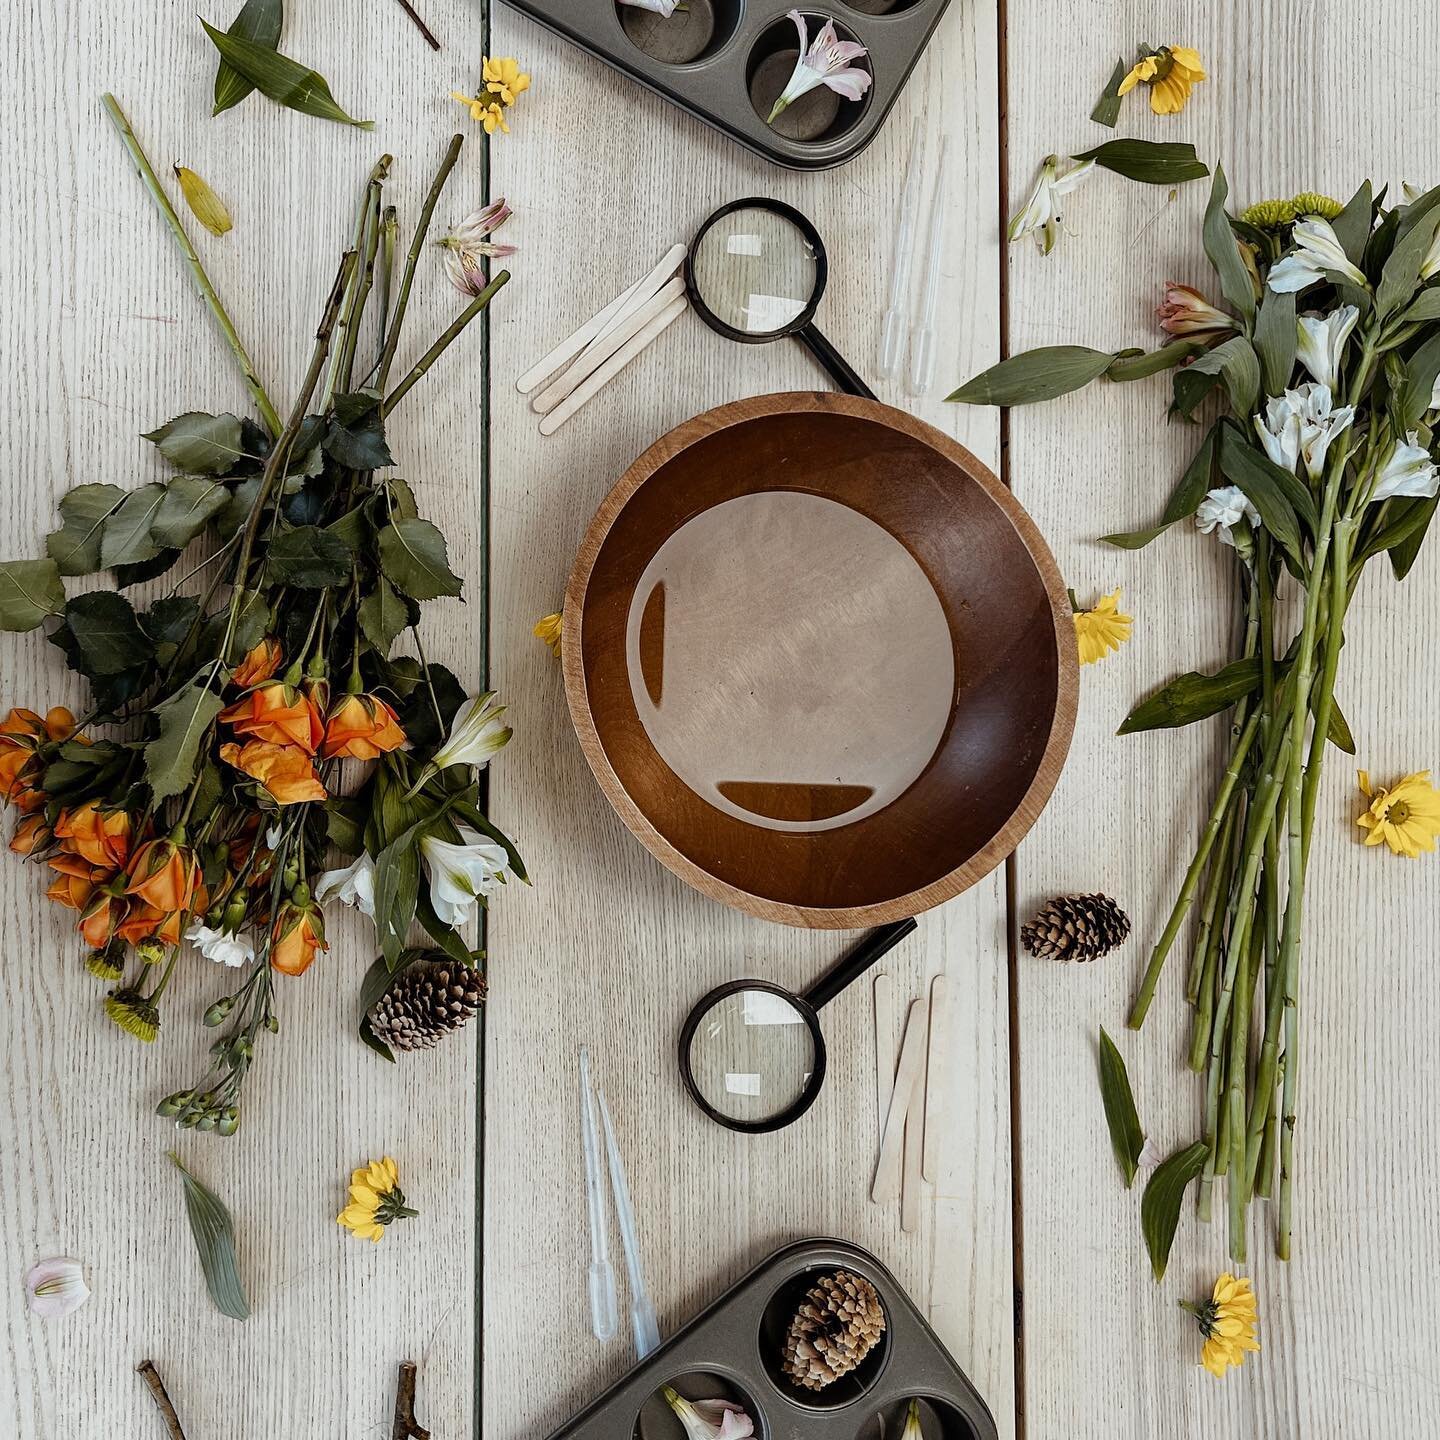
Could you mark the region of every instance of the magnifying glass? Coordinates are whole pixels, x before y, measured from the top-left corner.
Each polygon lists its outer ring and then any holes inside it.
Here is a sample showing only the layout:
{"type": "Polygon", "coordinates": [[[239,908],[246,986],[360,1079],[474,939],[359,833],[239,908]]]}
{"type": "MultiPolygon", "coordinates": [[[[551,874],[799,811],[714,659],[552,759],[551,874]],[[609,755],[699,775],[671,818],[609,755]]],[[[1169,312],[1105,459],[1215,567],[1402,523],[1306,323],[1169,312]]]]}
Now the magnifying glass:
{"type": "Polygon", "coordinates": [[[679,1062],[685,1086],[700,1108],[712,1119],[736,1132],[763,1133],[779,1129],[802,1117],[818,1096],[826,1074],[826,1050],[817,1012],[848,987],[917,926],[913,917],[873,930],[802,996],[759,979],[740,979],[721,986],[704,996],[688,1014],[679,1039],[679,1062]]]}
{"type": "Polygon", "coordinates": [[[766,343],[791,335],[801,341],[845,393],[875,399],[874,393],[815,326],[813,318],[826,285],[828,265],[824,246],[813,224],[800,212],[781,202],[764,198],[746,198],[726,205],[707,218],[691,245],[685,263],[686,287],[693,307],[706,324],[727,338],[744,343],[766,343]]]}

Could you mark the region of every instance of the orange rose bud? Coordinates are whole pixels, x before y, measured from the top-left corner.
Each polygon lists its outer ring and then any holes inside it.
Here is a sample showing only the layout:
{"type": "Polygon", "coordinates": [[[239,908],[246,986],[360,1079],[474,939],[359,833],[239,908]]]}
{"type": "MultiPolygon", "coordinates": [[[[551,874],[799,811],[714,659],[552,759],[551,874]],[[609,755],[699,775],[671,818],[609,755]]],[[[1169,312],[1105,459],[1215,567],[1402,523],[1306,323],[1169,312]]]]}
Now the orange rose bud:
{"type": "Polygon", "coordinates": [[[18,823],[9,845],[13,852],[28,857],[38,849],[43,849],[53,838],[53,833],[41,814],[29,814],[18,823]]]}
{"type": "Polygon", "coordinates": [[[47,898],[66,907],[79,911],[85,908],[95,888],[92,880],[69,874],[60,873],[47,891],[47,898]]]}
{"type": "Polygon", "coordinates": [[[328,795],[315,772],[311,758],[307,753],[292,747],[252,739],[243,746],[229,743],[220,746],[221,759],[257,780],[281,806],[312,801],[323,801],[328,795]]]}
{"type": "Polygon", "coordinates": [[[62,813],[55,826],[55,834],[61,842],[61,848],[82,858],[98,868],[111,869],[122,867],[128,858],[133,826],[132,816],[123,809],[101,810],[96,801],[89,801],[75,810],[62,813]]]}
{"type": "Polygon", "coordinates": [[[167,914],[147,904],[139,903],[130,906],[114,929],[115,936],[133,945],[151,938],[168,939],[170,943],[179,943],[182,918],[182,912],[167,914]]]}
{"type": "Polygon", "coordinates": [[[106,872],[102,869],[93,866],[82,858],[76,855],[60,852],[47,859],[46,864],[58,873],[85,879],[94,880],[106,878],[106,872]]]}
{"type": "Polygon", "coordinates": [[[317,908],[312,905],[300,905],[287,901],[282,907],[274,926],[270,962],[273,969],[290,976],[298,976],[308,969],[317,951],[329,949],[324,934],[323,921],[317,908]]]}
{"type": "Polygon", "coordinates": [[[148,841],[138,849],[130,866],[127,893],[166,915],[189,911],[195,906],[201,871],[198,859],[190,849],[169,839],[148,841]]]}
{"type": "Polygon", "coordinates": [[[249,691],[237,702],[221,712],[219,719],[230,725],[237,735],[274,744],[294,746],[313,755],[323,739],[324,726],[311,700],[299,690],[281,681],[267,681],[249,691]]]}
{"type": "Polygon", "coordinates": [[[249,651],[234,672],[232,678],[233,683],[241,688],[248,689],[272,678],[279,670],[283,662],[283,651],[277,637],[267,635],[249,651]]]}
{"type": "Polygon", "coordinates": [[[348,758],[372,760],[403,745],[406,737],[394,710],[381,698],[363,694],[347,694],[340,699],[327,719],[321,753],[324,758],[348,758]]]}
{"type": "Polygon", "coordinates": [[[74,716],[65,707],[55,707],[43,718],[28,709],[12,708],[0,722],[0,801],[12,803],[24,812],[34,811],[45,803],[45,797],[37,787],[44,771],[38,753],[43,744],[69,738],[74,732],[74,716]]]}
{"type": "Polygon", "coordinates": [[[94,950],[103,948],[114,938],[121,923],[126,917],[128,906],[126,901],[107,888],[102,888],[94,893],[83,911],[79,929],[83,938],[94,950]]]}

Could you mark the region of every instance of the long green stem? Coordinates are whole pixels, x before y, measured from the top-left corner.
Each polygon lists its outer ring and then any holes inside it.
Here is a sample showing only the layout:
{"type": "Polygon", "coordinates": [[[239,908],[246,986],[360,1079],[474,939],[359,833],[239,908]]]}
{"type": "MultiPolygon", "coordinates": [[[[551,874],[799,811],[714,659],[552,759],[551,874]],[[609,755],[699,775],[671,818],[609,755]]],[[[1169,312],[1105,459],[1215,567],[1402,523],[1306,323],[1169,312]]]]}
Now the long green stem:
{"type": "Polygon", "coordinates": [[[138,173],[190,270],[197,289],[209,308],[234,356],[268,433],[274,438],[281,430],[281,421],[260,380],[254,365],[183,227],[180,220],[120,106],[112,94],[102,95],[102,102],[112,123],[126,147],[138,173]]]}
{"type": "Polygon", "coordinates": [[[381,407],[381,416],[388,416],[401,399],[421,379],[431,366],[472,320],[486,308],[493,297],[511,278],[508,271],[501,270],[466,307],[451,325],[441,334],[410,371],[385,398],[381,407]]]}
{"type": "MultiPolygon", "coordinates": [[[[365,267],[363,259],[352,274],[336,325],[336,334],[332,343],[329,368],[320,406],[322,412],[328,409],[330,401],[342,384],[342,368],[347,350],[353,355],[353,332],[357,330],[363,305],[360,295],[365,267]]],[[[381,191],[394,157],[387,153],[382,155],[372,168],[356,214],[351,247],[359,256],[366,256],[368,235],[372,227],[376,228],[378,242],[378,221],[381,191]]]]}

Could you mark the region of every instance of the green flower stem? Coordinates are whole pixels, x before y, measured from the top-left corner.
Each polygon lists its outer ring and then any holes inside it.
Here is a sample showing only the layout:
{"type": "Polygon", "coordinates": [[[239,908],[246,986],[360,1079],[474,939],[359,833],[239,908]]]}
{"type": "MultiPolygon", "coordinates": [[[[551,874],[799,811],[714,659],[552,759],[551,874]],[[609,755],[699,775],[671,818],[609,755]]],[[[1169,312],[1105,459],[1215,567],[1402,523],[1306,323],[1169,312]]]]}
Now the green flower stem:
{"type": "Polygon", "coordinates": [[[469,323],[485,309],[494,295],[511,279],[509,271],[502,270],[471,301],[450,326],[441,334],[410,371],[385,398],[381,407],[381,416],[388,416],[397,404],[422,377],[469,323]]]}
{"type": "Polygon", "coordinates": [[[235,357],[267,432],[274,438],[281,430],[281,421],[229,316],[213,286],[170,201],[120,106],[112,94],[104,93],[102,102],[111,121],[127,149],[139,175],[172,235],[190,271],[197,289],[212,313],[235,357]]]}
{"type": "Polygon", "coordinates": [[[338,384],[347,391],[352,387],[354,360],[361,322],[368,302],[373,283],[376,257],[380,239],[380,191],[378,185],[374,188],[372,211],[361,254],[363,258],[352,284],[354,295],[344,319],[344,329],[338,361],[338,384]]]}
{"type": "Polygon", "coordinates": [[[391,292],[393,283],[395,254],[398,230],[398,220],[396,206],[386,206],[381,220],[380,271],[380,293],[379,297],[380,315],[378,338],[378,350],[383,353],[390,321],[391,292]]]}
{"type": "MultiPolygon", "coordinates": [[[[328,409],[331,399],[344,382],[343,367],[347,349],[353,357],[355,336],[363,311],[362,282],[365,266],[362,262],[352,274],[336,327],[335,339],[331,346],[330,365],[319,408],[322,413],[328,409]]],[[[377,244],[381,191],[394,157],[387,153],[381,156],[370,173],[357,210],[351,247],[359,256],[373,257],[373,249],[367,250],[367,239],[372,228],[376,230],[377,244]]]]}
{"type": "Polygon", "coordinates": [[[1229,1029],[1228,1087],[1227,1098],[1229,1157],[1227,1192],[1229,1215],[1229,1254],[1238,1263],[1245,1263],[1247,1249],[1246,1214],[1250,1193],[1246,1165],[1246,1128],[1247,1100],[1246,1089],[1251,1009],[1256,980],[1263,961],[1263,934],[1258,928],[1252,935],[1229,1029]]]}
{"type": "Polygon", "coordinates": [[[1213,962],[1219,939],[1220,928],[1216,924],[1222,899],[1228,890],[1235,863],[1234,840],[1240,805],[1233,802],[1226,811],[1201,906],[1201,920],[1197,934],[1194,958],[1187,988],[1187,1000],[1193,1005],[1202,1006],[1208,978],[1213,972],[1213,962]]]}

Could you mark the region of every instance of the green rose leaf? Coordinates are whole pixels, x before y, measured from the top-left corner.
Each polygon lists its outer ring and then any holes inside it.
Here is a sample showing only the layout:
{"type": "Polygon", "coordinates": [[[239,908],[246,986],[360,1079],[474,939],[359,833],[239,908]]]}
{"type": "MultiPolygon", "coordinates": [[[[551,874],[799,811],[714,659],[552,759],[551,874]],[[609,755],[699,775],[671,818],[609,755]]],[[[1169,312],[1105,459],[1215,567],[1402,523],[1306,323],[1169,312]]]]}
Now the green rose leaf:
{"type": "Polygon", "coordinates": [[[445,540],[440,531],[428,521],[414,518],[398,520],[380,530],[378,537],[381,568],[398,590],[418,601],[461,595],[462,581],[449,570],[445,540]]]}
{"type": "Polygon", "coordinates": [[[267,578],[273,583],[285,583],[299,588],[321,589],[342,584],[349,578],[354,561],[354,554],[338,535],[321,527],[307,525],[284,531],[271,543],[266,564],[267,578]]]}
{"type": "Polygon", "coordinates": [[[369,420],[348,428],[333,420],[328,428],[323,443],[323,450],[344,467],[363,471],[384,468],[395,463],[385,439],[383,424],[377,410],[369,420]]]}
{"type": "Polygon", "coordinates": [[[1175,185],[1210,175],[1209,167],[1198,160],[1193,144],[1176,142],[1153,142],[1130,138],[1109,141],[1072,157],[1078,161],[1092,160],[1101,167],[1137,182],[1158,185],[1175,185]]]}
{"type": "Polygon", "coordinates": [[[369,130],[374,128],[374,121],[356,121],[343,110],[335,100],[325,79],[315,71],[281,54],[276,50],[237,35],[225,34],[202,20],[202,25],[222,57],[237,73],[270,99],[301,113],[369,130]]]}
{"type": "Polygon", "coordinates": [[[223,700],[205,685],[193,683],[179,690],[155,707],[160,726],[159,735],[145,746],[146,778],[151,787],[154,800],[158,801],[185,791],[195,778],[202,742],[223,706],[223,700]]]}
{"type": "Polygon", "coordinates": [[[112,591],[101,591],[76,596],[65,605],[66,622],[86,662],[86,673],[93,675],[115,675],[144,665],[154,657],[154,645],[142,629],[131,604],[122,596],[112,591]]]}
{"type": "Polygon", "coordinates": [[[1178,521],[1193,515],[1206,494],[1213,488],[1220,430],[1219,421],[1209,431],[1172,494],[1159,523],[1147,529],[1101,536],[1101,542],[1122,549],[1133,550],[1143,548],[1178,521]]]}
{"type": "Polygon", "coordinates": [[[1244,336],[1236,335],[1208,351],[1174,374],[1173,383],[1176,410],[1187,418],[1193,418],[1194,412],[1218,383],[1224,383],[1232,411],[1237,415],[1248,416],[1255,408],[1261,382],[1260,365],[1253,346],[1244,336]]]}
{"type": "Polygon", "coordinates": [[[1220,713],[1257,688],[1262,677],[1259,658],[1236,660],[1212,676],[1193,671],[1183,674],[1134,707],[1119,728],[1117,734],[1129,734],[1164,728],[1177,728],[1220,713]]]}
{"type": "Polygon", "coordinates": [[[141,625],[156,647],[157,658],[163,665],[173,659],[179,647],[188,636],[199,615],[200,608],[198,598],[186,596],[174,596],[158,599],[140,619],[141,625]]]}
{"type": "Polygon", "coordinates": [[[101,541],[104,522],[125,496],[125,490],[112,484],[92,483],[74,487],[58,502],[63,526],[46,537],[47,551],[58,567],[61,575],[76,576],[94,573],[101,568],[101,541]]]}
{"type": "Polygon", "coordinates": [[[383,655],[387,654],[395,639],[410,623],[409,605],[381,575],[376,581],[375,589],[361,600],[358,609],[359,624],[366,637],[383,655]]]}
{"type": "Polygon", "coordinates": [[[121,503],[104,522],[101,543],[101,563],[106,568],[138,564],[155,558],[163,547],[152,538],[151,526],[165,495],[165,486],[151,482],[127,493],[121,503]]]}
{"type": "Polygon", "coordinates": [[[1240,253],[1239,244],[1233,231],[1225,207],[1228,196],[1228,183],[1222,166],[1217,164],[1203,224],[1203,242],[1206,253],[1219,278],[1223,297],[1248,321],[1254,320],[1256,304],[1253,282],[1240,253]]]}
{"type": "Polygon", "coordinates": [[[0,630],[19,632],[33,630],[48,617],[61,613],[65,604],[65,593],[60,571],[55,559],[21,560],[0,562],[0,630]]]}
{"type": "Polygon", "coordinates": [[[1040,348],[1003,360],[972,379],[947,397],[950,402],[1011,407],[1053,399],[1079,389],[1104,374],[1116,359],[1115,352],[1104,352],[1080,346],[1054,346],[1040,348]]]}
{"type": "Polygon", "coordinates": [[[190,1174],[172,1151],[169,1157],[182,1176],[187,1215],[207,1289],[214,1304],[227,1317],[242,1321],[248,1318],[250,1310],[238,1272],[233,1222],[225,1206],[215,1194],[190,1174]]]}
{"type": "MultiPolygon", "coordinates": [[[[230,35],[274,51],[278,48],[283,22],[283,0],[247,0],[239,14],[226,32],[230,35]]],[[[217,115],[241,102],[254,90],[254,85],[222,58],[219,64],[214,84],[214,102],[212,115],[217,115]]]]}
{"type": "Polygon", "coordinates": [[[1133,1185],[1145,1139],[1139,1120],[1125,1063],[1109,1034],[1101,1026],[1099,1046],[1099,1070],[1102,1101],[1115,1155],[1124,1175],[1127,1189],[1133,1185]]]}
{"type": "Polygon", "coordinates": [[[225,487],[211,480],[196,476],[180,476],[169,482],[151,525],[151,536],[163,545],[182,549],[203,530],[209,521],[229,504],[230,495],[225,487]]]}
{"type": "Polygon", "coordinates": [[[1157,1167],[1146,1186],[1141,1202],[1141,1226],[1157,1283],[1163,1278],[1177,1227],[1184,1194],[1187,1187],[1203,1170],[1210,1148],[1203,1142],[1196,1142],[1185,1149],[1174,1153],[1157,1167]]]}
{"type": "Polygon", "coordinates": [[[177,469],[191,475],[224,476],[241,460],[249,457],[244,445],[242,422],[232,414],[213,415],[201,412],[187,412],[169,421],[158,429],[142,436],[155,444],[165,458],[177,469]]]}

